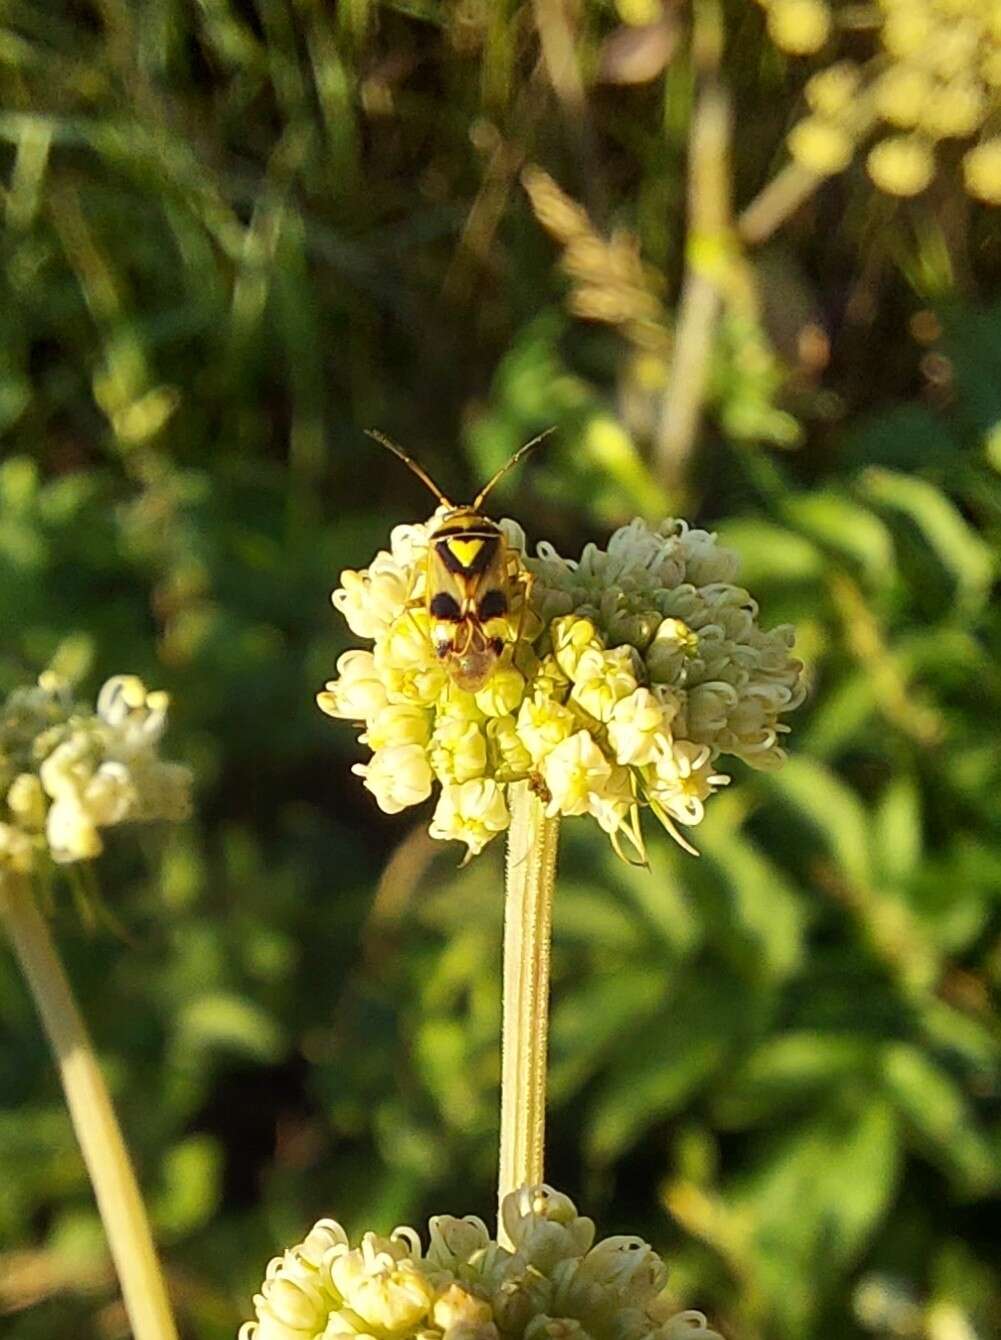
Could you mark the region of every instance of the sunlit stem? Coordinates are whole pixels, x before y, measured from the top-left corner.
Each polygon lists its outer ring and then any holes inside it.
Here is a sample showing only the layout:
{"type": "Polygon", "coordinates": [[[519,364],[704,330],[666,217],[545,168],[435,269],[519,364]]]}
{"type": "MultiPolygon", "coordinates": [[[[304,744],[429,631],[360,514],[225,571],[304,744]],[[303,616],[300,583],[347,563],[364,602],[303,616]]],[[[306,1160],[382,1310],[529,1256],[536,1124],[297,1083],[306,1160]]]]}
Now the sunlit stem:
{"type": "Polygon", "coordinates": [[[0,875],[0,922],[6,925],[17,957],[33,995],[58,1066],[69,1110],[102,1218],[135,1340],[177,1340],[177,1333],[139,1189],[98,1062],[47,925],[39,911],[29,882],[22,877],[0,875]]]}
{"type": "MultiPolygon", "coordinates": [[[[501,1114],[499,1201],[518,1187],[543,1181],[551,925],[558,839],[558,819],[547,819],[540,801],[525,782],[511,787],[511,823],[508,835],[504,937],[501,1114]]],[[[510,1247],[502,1223],[498,1222],[498,1241],[510,1247]]]]}

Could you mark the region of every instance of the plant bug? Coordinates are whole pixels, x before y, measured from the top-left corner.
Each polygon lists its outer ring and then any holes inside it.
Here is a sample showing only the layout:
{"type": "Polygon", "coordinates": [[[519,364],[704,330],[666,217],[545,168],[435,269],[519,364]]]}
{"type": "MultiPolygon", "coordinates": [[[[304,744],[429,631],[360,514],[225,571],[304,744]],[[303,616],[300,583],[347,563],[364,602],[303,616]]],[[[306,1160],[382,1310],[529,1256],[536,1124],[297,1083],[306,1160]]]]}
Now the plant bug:
{"type": "Polygon", "coordinates": [[[555,430],[551,428],[521,446],[484,486],[470,505],[456,506],[441,491],[425,470],[391,439],[372,429],[366,434],[396,455],[432,492],[447,512],[430,536],[426,564],[424,606],[428,614],[433,647],[453,683],[463,690],[475,693],[487,683],[507,643],[517,641],[522,620],[512,629],[511,617],[515,585],[521,585],[521,617],[526,607],[531,578],[510,550],[500,526],[481,512],[482,504],[499,479],[555,430]]]}

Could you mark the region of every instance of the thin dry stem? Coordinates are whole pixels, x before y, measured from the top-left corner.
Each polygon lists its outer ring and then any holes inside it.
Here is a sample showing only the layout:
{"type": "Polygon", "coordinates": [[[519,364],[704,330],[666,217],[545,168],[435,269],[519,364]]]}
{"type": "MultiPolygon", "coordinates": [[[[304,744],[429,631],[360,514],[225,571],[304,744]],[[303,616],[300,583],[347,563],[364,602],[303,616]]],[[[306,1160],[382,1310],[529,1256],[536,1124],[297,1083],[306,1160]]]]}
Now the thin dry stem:
{"type": "MultiPolygon", "coordinates": [[[[499,1201],[522,1185],[539,1183],[543,1178],[548,1027],[551,920],[558,841],[558,819],[546,819],[542,804],[524,782],[511,788],[511,825],[508,833],[504,944],[501,1120],[499,1183],[499,1201]]],[[[498,1241],[508,1245],[502,1222],[498,1221],[498,1241]]]]}
{"type": "Polygon", "coordinates": [[[722,305],[719,275],[705,266],[706,252],[724,255],[730,249],[731,219],[731,162],[732,116],[729,95],[719,76],[723,37],[723,17],[718,0],[697,0],[694,13],[693,54],[698,84],[690,137],[688,189],[688,254],[676,328],[675,349],[655,444],[655,456],[661,481],[672,491],[682,490],[700,422],[716,328],[722,305]]]}
{"type": "Polygon", "coordinates": [[[0,875],[0,917],[5,922],[18,960],[31,990],[56,1059],[69,1110],[101,1214],[135,1340],[177,1340],[177,1333],[142,1199],[102,1073],[45,920],[41,916],[27,878],[0,875]]]}

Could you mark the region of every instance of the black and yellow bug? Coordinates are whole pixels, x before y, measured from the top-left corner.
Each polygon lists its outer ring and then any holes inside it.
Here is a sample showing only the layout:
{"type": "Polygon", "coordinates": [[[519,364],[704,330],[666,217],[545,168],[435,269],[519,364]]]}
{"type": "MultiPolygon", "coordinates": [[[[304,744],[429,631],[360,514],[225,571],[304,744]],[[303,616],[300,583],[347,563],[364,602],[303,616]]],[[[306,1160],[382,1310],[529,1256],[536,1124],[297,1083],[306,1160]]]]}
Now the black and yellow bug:
{"type": "Polygon", "coordinates": [[[432,645],[452,681],[461,689],[476,693],[487,683],[508,643],[516,641],[527,603],[530,577],[509,548],[501,527],[481,512],[484,500],[501,477],[554,430],[550,429],[520,447],[480,491],[470,506],[456,506],[448,500],[424,469],[393,441],[377,431],[367,429],[368,435],[399,457],[422,481],[448,510],[429,538],[423,604],[429,618],[432,645]],[[519,622],[513,623],[514,603],[519,605],[519,622]]]}

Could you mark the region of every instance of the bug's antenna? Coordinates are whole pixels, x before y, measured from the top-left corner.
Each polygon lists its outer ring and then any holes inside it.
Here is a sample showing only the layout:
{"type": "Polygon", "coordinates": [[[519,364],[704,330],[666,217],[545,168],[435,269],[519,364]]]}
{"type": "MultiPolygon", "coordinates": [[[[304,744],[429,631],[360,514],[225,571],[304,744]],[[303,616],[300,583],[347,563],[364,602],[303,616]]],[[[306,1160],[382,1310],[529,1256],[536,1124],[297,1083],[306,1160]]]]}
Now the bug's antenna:
{"type": "Polygon", "coordinates": [[[399,446],[387,436],[377,430],[371,429],[364,429],[365,434],[374,440],[398,457],[429,489],[444,507],[451,509],[455,507],[434,482],[428,473],[399,446]]]}
{"type": "Polygon", "coordinates": [[[556,431],[556,426],[547,429],[520,447],[505,464],[500,467],[479,493],[472,505],[473,510],[478,511],[487,496],[500,479],[522,459],[526,454],[539,445],[556,431]]]}

